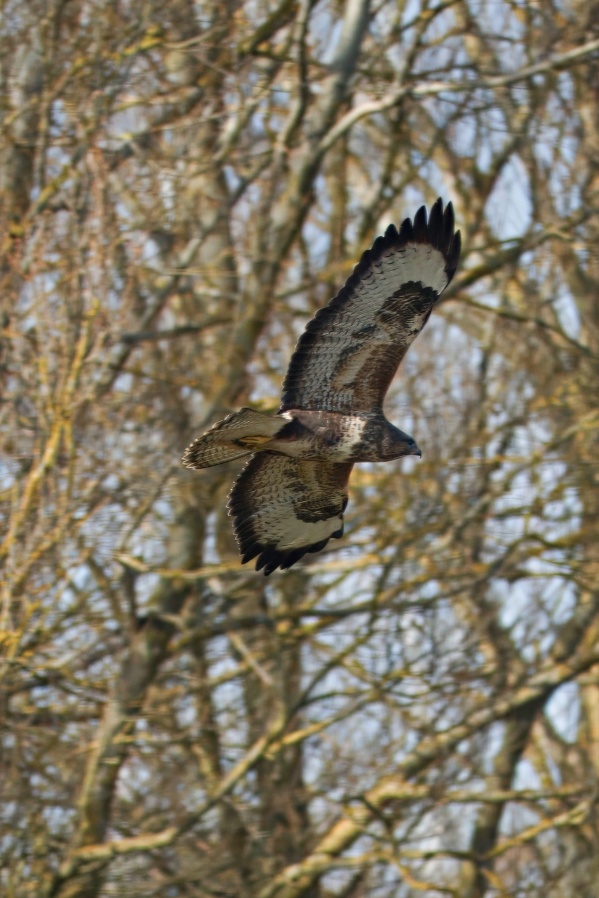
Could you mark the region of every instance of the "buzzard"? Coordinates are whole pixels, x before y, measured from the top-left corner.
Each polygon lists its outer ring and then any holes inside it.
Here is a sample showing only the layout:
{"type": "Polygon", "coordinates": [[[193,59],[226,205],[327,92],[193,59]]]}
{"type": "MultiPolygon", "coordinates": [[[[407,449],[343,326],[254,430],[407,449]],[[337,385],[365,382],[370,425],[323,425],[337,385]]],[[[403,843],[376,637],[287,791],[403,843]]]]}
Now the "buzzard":
{"type": "Polygon", "coordinates": [[[363,256],[343,288],[308,324],[293,353],[283,385],[282,402],[276,416],[245,408],[217,423],[188,447],[183,457],[184,466],[200,469],[250,455],[230,494],[228,506],[243,563],[257,557],[256,568],[267,574],[292,566],[307,553],[321,551],[329,540],[343,535],[343,515],[348,499],[348,481],[354,463],[384,461],[422,453],[413,438],[386,421],[382,408],[387,389],[406,352],[427,321],[439,297],[453,277],[460,257],[460,231],[455,232],[452,203],[445,208],[439,198],[428,215],[423,205],[412,220],[404,220],[399,230],[392,224],[363,256]]]}

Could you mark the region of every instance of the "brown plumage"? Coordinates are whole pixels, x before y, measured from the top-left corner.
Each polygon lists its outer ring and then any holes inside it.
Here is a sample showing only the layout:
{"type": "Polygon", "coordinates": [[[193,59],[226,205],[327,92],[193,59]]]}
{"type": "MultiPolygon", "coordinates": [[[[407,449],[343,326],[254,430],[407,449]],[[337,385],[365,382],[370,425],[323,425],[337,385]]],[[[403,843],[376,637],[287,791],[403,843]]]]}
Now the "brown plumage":
{"type": "Polygon", "coordinates": [[[283,386],[282,403],[276,417],[245,408],[223,420],[193,442],[184,453],[183,464],[198,469],[253,453],[231,490],[229,508],[244,564],[257,556],[256,568],[269,574],[278,567],[289,568],[306,553],[322,550],[330,538],[341,537],[349,476],[355,461],[383,461],[421,452],[412,438],[389,423],[382,412],[383,399],[401,360],[428,319],[437,300],[454,275],[460,257],[460,232],[455,232],[452,203],[444,211],[441,198],[433,205],[429,218],[424,206],[419,209],[413,221],[406,219],[398,232],[392,224],[364,255],[339,293],[309,322],[294,351],[283,386]]]}

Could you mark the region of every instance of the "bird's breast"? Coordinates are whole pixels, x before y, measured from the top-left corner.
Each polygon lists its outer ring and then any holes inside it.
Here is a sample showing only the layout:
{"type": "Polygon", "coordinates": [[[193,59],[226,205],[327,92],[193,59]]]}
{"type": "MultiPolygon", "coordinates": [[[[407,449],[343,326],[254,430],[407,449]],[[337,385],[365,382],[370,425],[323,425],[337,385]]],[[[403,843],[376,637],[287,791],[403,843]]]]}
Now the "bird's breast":
{"type": "Polygon", "coordinates": [[[298,458],[325,458],[333,462],[353,461],[363,448],[364,436],[370,424],[366,416],[352,415],[345,415],[335,412],[315,410],[289,410],[284,413],[289,423],[270,443],[267,448],[298,458]]]}

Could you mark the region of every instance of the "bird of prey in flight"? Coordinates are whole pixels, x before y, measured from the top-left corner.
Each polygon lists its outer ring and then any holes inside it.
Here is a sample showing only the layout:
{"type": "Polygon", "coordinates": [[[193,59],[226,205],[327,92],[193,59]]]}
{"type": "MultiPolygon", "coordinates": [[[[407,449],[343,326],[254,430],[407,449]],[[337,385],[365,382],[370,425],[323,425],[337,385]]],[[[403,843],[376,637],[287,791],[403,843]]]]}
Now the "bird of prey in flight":
{"type": "Polygon", "coordinates": [[[201,469],[246,456],[250,457],[231,490],[228,506],[243,563],[257,557],[256,568],[267,574],[292,566],[307,553],[321,551],[331,538],[341,538],[351,470],[355,462],[385,461],[422,453],[413,438],[387,421],[382,410],[384,397],[402,359],[428,319],[437,301],[457,270],[461,245],[460,231],[455,232],[453,206],[438,199],[429,212],[421,206],[413,220],[405,219],[398,230],[391,224],[364,254],[343,288],[308,324],[293,353],[283,385],[281,406],[275,416],[244,408],[220,421],[189,445],[183,457],[184,466],[201,469]]]}

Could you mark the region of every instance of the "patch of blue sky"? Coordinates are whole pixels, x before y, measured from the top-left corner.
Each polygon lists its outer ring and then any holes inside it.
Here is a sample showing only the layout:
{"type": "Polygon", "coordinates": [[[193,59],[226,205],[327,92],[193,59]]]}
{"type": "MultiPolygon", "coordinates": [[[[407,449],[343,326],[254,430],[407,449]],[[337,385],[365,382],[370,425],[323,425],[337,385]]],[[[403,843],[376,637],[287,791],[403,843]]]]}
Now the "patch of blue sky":
{"type": "MultiPolygon", "coordinates": [[[[170,215],[175,212],[177,204],[178,195],[177,173],[181,177],[185,176],[181,162],[180,161],[175,164],[175,174],[163,171],[157,185],[161,204],[161,212],[166,216],[165,227],[171,223],[170,215]]],[[[127,210],[123,210],[125,214],[129,214],[127,210]]]]}
{"type": "MultiPolygon", "coordinates": [[[[580,500],[573,488],[564,491],[561,485],[568,474],[568,467],[566,463],[556,458],[548,451],[545,457],[533,459],[521,469],[521,461],[508,462],[517,473],[508,480],[505,475],[510,473],[510,468],[504,469],[503,476],[510,488],[497,498],[495,507],[497,511],[506,512],[512,504],[519,510],[522,496],[528,494],[531,502],[530,509],[534,509],[533,498],[541,499],[543,503],[543,516],[539,519],[532,510],[528,520],[542,528],[546,539],[560,539],[579,527],[581,507],[580,500]],[[558,487],[558,496],[554,494],[558,487]]],[[[542,421],[531,421],[526,428],[519,428],[519,432],[531,439],[536,447],[543,447],[545,439],[549,439],[550,435],[542,421]]]]}
{"type": "Polygon", "coordinates": [[[42,274],[32,276],[29,281],[20,286],[14,310],[19,319],[19,327],[22,333],[35,332],[38,328],[43,327],[45,334],[53,333],[59,334],[60,330],[52,314],[45,314],[49,309],[64,313],[64,301],[60,294],[60,283],[63,276],[58,267],[61,255],[57,252],[50,257],[52,264],[58,265],[55,270],[49,267],[42,274]]]}
{"type": "MultiPolygon", "coordinates": [[[[419,850],[432,852],[439,851],[443,854],[453,851],[460,852],[468,841],[468,836],[474,822],[477,807],[473,804],[445,805],[427,810],[423,802],[422,815],[416,824],[400,823],[397,829],[397,835],[403,845],[408,846],[412,844],[419,850]]],[[[420,877],[443,882],[443,876],[456,875],[458,866],[461,862],[448,858],[436,857],[418,864],[420,877]]],[[[459,775],[459,770],[452,770],[451,775],[455,785],[460,785],[454,781],[459,775]]],[[[472,787],[472,778],[467,781],[468,792],[475,791],[472,787]]],[[[446,784],[441,780],[440,786],[445,790],[446,784]]],[[[470,767],[470,758],[465,767],[470,767]]]]}
{"type": "Polygon", "coordinates": [[[222,643],[222,658],[215,658],[215,644],[218,640],[212,640],[210,647],[211,656],[210,667],[212,705],[219,730],[221,734],[223,766],[224,770],[230,770],[248,748],[250,735],[244,712],[244,696],[240,678],[236,677],[235,668],[232,663],[230,647],[222,643]]]}
{"type": "Polygon", "coordinates": [[[215,564],[219,563],[221,559],[217,547],[218,532],[217,527],[220,516],[218,512],[214,511],[206,515],[204,525],[203,560],[205,564],[215,564]]]}
{"type": "Polygon", "coordinates": [[[528,758],[523,757],[518,764],[515,770],[512,788],[519,790],[526,790],[539,789],[543,787],[543,783],[538,770],[528,758]]]}
{"type": "MultiPolygon", "coordinates": [[[[576,109],[576,97],[575,82],[570,71],[553,72],[551,76],[555,80],[556,88],[555,93],[551,93],[548,98],[548,111],[554,111],[557,119],[563,116],[563,102],[566,101],[573,104],[573,109],[576,109]]],[[[572,117],[577,119],[577,112],[573,112],[572,117]]]]}
{"type": "MultiPolygon", "coordinates": [[[[147,762],[143,757],[143,736],[148,730],[147,722],[140,716],[136,722],[136,734],[142,757],[134,752],[129,753],[126,765],[122,772],[118,782],[118,791],[119,799],[124,802],[138,801],[140,789],[151,793],[153,789],[152,774],[147,762]]],[[[153,740],[159,737],[155,729],[152,735],[153,740]]]]}
{"type": "MultiPolygon", "coordinates": [[[[239,683],[233,679],[226,681],[227,676],[232,676],[236,668],[232,661],[227,669],[222,669],[218,675],[215,670],[219,667],[218,658],[215,663],[211,663],[209,673],[210,679],[217,679],[220,675],[225,681],[215,687],[212,693],[212,705],[222,727],[222,740],[225,747],[224,757],[228,758],[230,767],[247,746],[248,733],[245,719],[241,709],[243,705],[243,692],[239,683]]],[[[171,689],[171,711],[177,722],[177,728],[188,739],[201,741],[204,734],[205,721],[203,717],[203,709],[197,693],[198,675],[195,660],[185,652],[176,659],[172,658],[169,667],[168,676],[171,689]]],[[[155,738],[168,745],[172,735],[168,729],[163,731],[159,730],[155,738]]],[[[144,721],[146,728],[151,731],[152,724],[144,721]]],[[[205,645],[208,651],[212,653],[212,646],[205,645]]],[[[173,750],[179,751],[176,745],[173,750]]],[[[227,649],[223,646],[223,653],[227,649]]]]}
{"type": "MultiPolygon", "coordinates": [[[[118,540],[118,528],[113,527],[113,536],[108,535],[108,527],[97,546],[98,552],[106,555],[121,552],[135,558],[143,564],[157,566],[161,566],[167,563],[167,552],[164,540],[166,536],[154,519],[142,522],[139,527],[129,533],[126,540],[118,540]]],[[[136,593],[139,597],[139,610],[141,614],[151,610],[146,603],[160,584],[160,576],[149,571],[140,573],[136,579],[136,593]]],[[[166,529],[163,525],[162,530],[166,529]]]]}
{"type": "MultiPolygon", "coordinates": [[[[370,568],[360,568],[351,572],[351,566],[348,562],[349,574],[346,569],[319,572],[317,581],[319,586],[318,600],[313,606],[319,617],[324,613],[342,612],[336,625],[319,633],[318,640],[320,646],[327,645],[336,650],[351,644],[355,638],[357,629],[367,625],[373,612],[368,604],[373,595],[372,572],[370,568]],[[341,578],[341,589],[337,586],[341,578]],[[328,589],[321,588],[328,584],[328,589]]],[[[331,549],[330,560],[338,561],[349,560],[350,556],[361,558],[363,553],[350,546],[344,546],[342,541],[332,541],[326,550],[331,549]]],[[[309,620],[312,615],[307,611],[305,617],[309,620]]],[[[318,564],[318,556],[314,556],[314,561],[318,564]]]]}
{"type": "Polygon", "coordinates": [[[233,165],[224,164],[222,167],[222,171],[228,188],[230,193],[235,193],[239,188],[242,183],[242,175],[237,171],[233,165]]]}
{"type": "MultiPolygon", "coordinates": [[[[504,838],[513,838],[527,828],[535,826],[540,822],[541,814],[528,804],[523,802],[508,802],[505,806],[499,824],[500,832],[504,838]]],[[[542,883],[538,881],[538,876],[532,864],[530,871],[526,872],[526,864],[521,875],[519,872],[518,888],[517,895],[531,895],[542,894],[545,890],[542,883]],[[537,888],[530,888],[534,880],[537,888]]],[[[532,786],[521,786],[518,788],[535,788],[532,786]]],[[[522,763],[516,767],[517,771],[522,763]]]]}
{"type": "Polygon", "coordinates": [[[422,19],[417,14],[405,19],[405,29],[402,34],[402,43],[393,46],[388,52],[388,57],[402,74],[404,67],[404,57],[407,52],[412,52],[414,40],[418,41],[419,51],[412,63],[409,72],[405,73],[412,83],[417,82],[420,75],[425,75],[429,81],[438,77],[443,81],[451,79],[454,83],[462,78],[468,79],[470,73],[457,67],[468,63],[468,56],[464,50],[462,36],[451,33],[456,24],[454,14],[450,7],[428,20],[423,35],[420,34],[422,19]]]}
{"type": "Polygon", "coordinates": [[[302,236],[305,242],[305,248],[312,263],[318,271],[323,268],[331,245],[331,237],[328,220],[332,212],[332,204],[329,196],[327,180],[321,173],[315,180],[315,190],[318,195],[319,201],[317,218],[307,218],[302,227],[302,236]]]}
{"type": "MultiPolygon", "coordinates": [[[[510,633],[510,638],[518,648],[523,660],[531,664],[537,664],[545,657],[553,645],[555,633],[555,606],[565,598],[563,590],[568,587],[565,581],[545,576],[535,577],[530,572],[515,583],[507,583],[497,579],[494,591],[497,601],[501,626],[510,633]]],[[[575,606],[576,598],[569,589],[570,595],[569,599],[570,613],[575,606]]],[[[571,614],[561,614],[560,618],[567,619],[571,614]]]]}
{"type": "MultiPolygon", "coordinates": [[[[464,630],[457,615],[453,596],[444,598],[442,594],[448,585],[442,581],[436,581],[437,595],[429,588],[429,601],[424,600],[420,588],[416,589],[417,597],[411,592],[409,597],[410,607],[403,609],[400,601],[389,610],[387,626],[401,643],[400,653],[403,663],[407,665],[410,674],[438,684],[444,683],[444,687],[453,690],[456,686],[450,675],[456,666],[462,670],[464,663],[464,630]],[[392,617],[400,612],[396,623],[392,617]]],[[[469,648],[469,660],[473,656],[469,648]]],[[[432,700],[437,700],[433,693],[432,700]]]]}
{"type": "MultiPolygon", "coordinates": [[[[42,800],[41,815],[46,824],[48,833],[50,833],[52,841],[68,840],[72,833],[71,827],[77,816],[77,809],[65,807],[63,794],[60,786],[55,784],[61,783],[64,777],[64,772],[59,771],[53,766],[46,770],[47,776],[41,777],[32,776],[29,781],[29,785],[33,793],[39,797],[44,796],[42,800]]],[[[70,743],[67,751],[71,752],[74,744],[70,743]]]]}
{"type": "MultiPolygon", "coordinates": [[[[527,26],[515,12],[516,8],[523,12],[531,9],[531,5],[525,0],[516,0],[516,2],[506,2],[506,0],[469,0],[469,7],[472,18],[479,24],[480,32],[484,34],[495,35],[498,40],[510,39],[517,43],[519,49],[527,44],[523,40],[527,26]]],[[[515,58],[506,59],[502,57],[501,61],[506,62],[511,68],[516,62],[515,58]]]]}
{"type": "Polygon", "coordinates": [[[582,322],[579,307],[568,288],[564,284],[558,291],[551,300],[553,307],[557,314],[560,325],[566,335],[570,338],[576,340],[580,338],[582,322]]]}
{"type": "Polygon", "coordinates": [[[546,713],[561,738],[568,742],[575,744],[578,740],[578,730],[580,722],[580,693],[578,684],[573,682],[561,685],[553,694],[546,706],[546,713]]]}
{"type": "MultiPolygon", "coordinates": [[[[15,481],[17,477],[21,472],[21,464],[18,457],[12,458],[4,452],[0,459],[0,489],[9,491],[8,490],[14,487],[15,481]]],[[[0,522],[7,523],[4,519],[4,515],[0,513],[0,522]]]]}
{"type": "Polygon", "coordinates": [[[343,19],[332,12],[329,4],[316,4],[310,16],[308,26],[308,42],[314,56],[323,65],[330,65],[336,53],[343,26],[343,19]]]}
{"type": "Polygon", "coordinates": [[[488,219],[492,229],[499,238],[505,241],[518,239],[526,234],[532,223],[532,208],[529,177],[525,166],[518,154],[512,154],[503,167],[496,180],[486,205],[488,219]]]}
{"type": "MultiPolygon", "coordinates": [[[[114,151],[121,149],[123,145],[135,140],[147,130],[149,122],[147,100],[140,92],[137,97],[138,103],[134,102],[135,94],[131,91],[126,94],[127,101],[121,104],[121,108],[114,108],[110,116],[107,120],[106,126],[102,140],[102,146],[106,149],[114,151]]],[[[168,142],[175,137],[172,130],[165,129],[161,134],[163,140],[168,142]]],[[[144,91],[148,89],[149,85],[145,84],[144,91]]]]}
{"type": "Polygon", "coordinates": [[[400,219],[394,223],[399,226],[400,221],[407,217],[413,218],[416,211],[423,204],[429,206],[432,200],[440,195],[446,204],[451,197],[447,197],[447,187],[442,173],[433,160],[429,158],[422,152],[413,148],[410,151],[409,164],[408,168],[418,171],[419,177],[415,183],[408,183],[403,190],[402,207],[398,212],[400,219]],[[427,190],[423,189],[422,184],[427,184],[427,190]]]}
{"type": "MultiPolygon", "coordinates": [[[[159,566],[166,561],[165,539],[173,517],[173,506],[167,490],[160,496],[165,480],[152,482],[151,476],[144,476],[138,483],[116,488],[104,488],[103,494],[108,501],[101,504],[96,512],[80,524],[77,531],[79,539],[83,544],[93,548],[96,555],[103,558],[108,558],[120,552],[131,555],[154,566],[159,566]]],[[[151,573],[139,574],[138,583],[140,595],[149,595],[159,582],[158,575],[151,573]]],[[[122,570],[115,560],[114,572],[117,577],[122,570]]]]}
{"type": "Polygon", "coordinates": [[[229,638],[225,635],[217,635],[206,642],[206,659],[209,670],[209,675],[214,684],[214,688],[219,691],[216,706],[222,710],[231,706],[239,695],[240,684],[234,676],[238,669],[238,665],[232,653],[229,638]]]}

